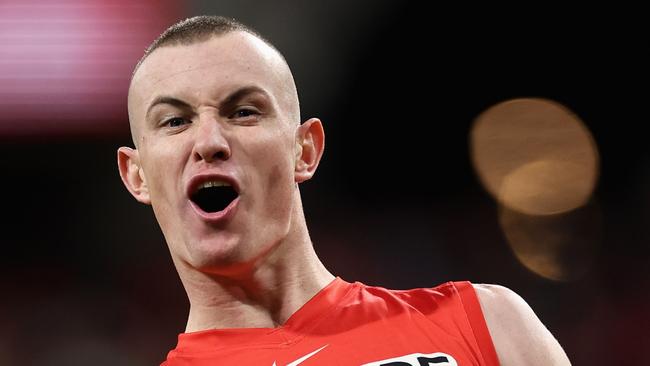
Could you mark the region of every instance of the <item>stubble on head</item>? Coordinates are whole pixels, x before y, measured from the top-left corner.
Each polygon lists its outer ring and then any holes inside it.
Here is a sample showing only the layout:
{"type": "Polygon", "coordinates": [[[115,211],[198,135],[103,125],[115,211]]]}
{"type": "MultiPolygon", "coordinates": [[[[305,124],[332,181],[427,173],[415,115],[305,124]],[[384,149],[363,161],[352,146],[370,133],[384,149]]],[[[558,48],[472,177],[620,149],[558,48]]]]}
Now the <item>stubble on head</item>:
{"type": "MultiPolygon", "coordinates": [[[[221,38],[238,33],[252,40],[265,55],[273,70],[274,76],[279,87],[278,101],[288,123],[293,126],[298,126],[301,122],[299,98],[294,78],[289,66],[284,57],[274,46],[253,34],[243,31],[234,31],[223,34],[215,35],[207,39],[188,44],[206,43],[216,38],[221,38]]],[[[176,76],[176,74],[161,75],[161,73],[151,73],[155,65],[151,65],[151,59],[160,49],[172,47],[182,47],[187,44],[174,44],[162,46],[146,55],[138,64],[132,75],[129,85],[127,101],[128,115],[132,140],[136,149],[146,140],[142,130],[145,124],[143,111],[148,101],[147,94],[143,95],[142,84],[146,84],[146,88],[152,88],[158,83],[168,78],[176,76]]],[[[194,68],[185,71],[196,70],[194,68]]]]}

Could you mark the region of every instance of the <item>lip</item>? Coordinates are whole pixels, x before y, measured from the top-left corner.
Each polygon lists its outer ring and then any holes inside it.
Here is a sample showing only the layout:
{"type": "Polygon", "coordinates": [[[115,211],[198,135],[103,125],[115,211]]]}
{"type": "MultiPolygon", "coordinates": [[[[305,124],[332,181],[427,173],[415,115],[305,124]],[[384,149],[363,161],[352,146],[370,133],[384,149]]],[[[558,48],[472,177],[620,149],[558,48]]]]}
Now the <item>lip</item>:
{"type": "Polygon", "coordinates": [[[240,190],[239,185],[233,177],[227,175],[211,173],[206,173],[193,176],[188,182],[186,192],[187,198],[196,214],[205,221],[212,223],[216,223],[224,221],[228,219],[234,215],[240,199],[240,196],[234,199],[227,207],[220,211],[216,212],[207,212],[203,210],[195,203],[191,200],[191,196],[198,188],[204,182],[216,180],[226,182],[231,185],[238,195],[240,194],[240,190]]]}

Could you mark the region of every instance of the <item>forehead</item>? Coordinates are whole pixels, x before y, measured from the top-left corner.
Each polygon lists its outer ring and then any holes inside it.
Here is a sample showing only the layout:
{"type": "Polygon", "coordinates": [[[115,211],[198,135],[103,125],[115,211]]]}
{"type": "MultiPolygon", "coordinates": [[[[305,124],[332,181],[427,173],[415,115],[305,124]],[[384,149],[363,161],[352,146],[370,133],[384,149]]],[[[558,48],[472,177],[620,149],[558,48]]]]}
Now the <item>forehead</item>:
{"type": "Polygon", "coordinates": [[[178,45],[161,47],[150,54],[134,75],[129,92],[129,112],[136,112],[145,108],[147,103],[162,94],[192,99],[209,97],[243,85],[255,85],[274,95],[282,92],[284,62],[275,50],[256,37],[246,32],[233,32],[213,37],[208,40],[187,45],[178,45]]]}

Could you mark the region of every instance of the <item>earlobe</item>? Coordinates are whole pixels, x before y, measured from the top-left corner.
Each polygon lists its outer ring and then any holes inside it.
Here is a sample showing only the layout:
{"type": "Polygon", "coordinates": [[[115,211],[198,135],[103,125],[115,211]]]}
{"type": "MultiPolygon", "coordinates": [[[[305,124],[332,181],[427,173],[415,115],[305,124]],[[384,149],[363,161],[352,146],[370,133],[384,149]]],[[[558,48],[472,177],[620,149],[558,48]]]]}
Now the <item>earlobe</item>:
{"type": "Polygon", "coordinates": [[[310,179],[314,174],[318,166],[324,150],[324,132],[322,124],[320,120],[316,118],[312,118],[303,123],[297,130],[296,141],[295,182],[300,183],[310,179]]]}
{"type": "Polygon", "coordinates": [[[134,197],[138,201],[145,204],[149,204],[151,203],[145,176],[140,165],[138,150],[127,147],[120,147],[117,152],[117,159],[120,176],[125,186],[134,197]]]}

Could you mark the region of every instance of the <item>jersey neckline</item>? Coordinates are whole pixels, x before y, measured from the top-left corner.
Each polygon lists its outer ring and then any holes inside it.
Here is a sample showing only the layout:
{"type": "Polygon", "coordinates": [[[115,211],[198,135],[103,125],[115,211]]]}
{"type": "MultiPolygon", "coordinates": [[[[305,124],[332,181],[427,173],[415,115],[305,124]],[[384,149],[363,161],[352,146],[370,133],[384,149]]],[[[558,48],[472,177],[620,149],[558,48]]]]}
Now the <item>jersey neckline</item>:
{"type": "Polygon", "coordinates": [[[331,282],[318,292],[287,319],[285,323],[274,328],[229,328],[211,329],[179,334],[177,347],[175,351],[182,353],[188,352],[192,353],[205,351],[205,345],[210,344],[217,348],[254,344],[258,346],[269,345],[284,345],[288,346],[298,341],[307,333],[328,317],[336,307],[355,285],[347,282],[337,276],[331,282]]]}

